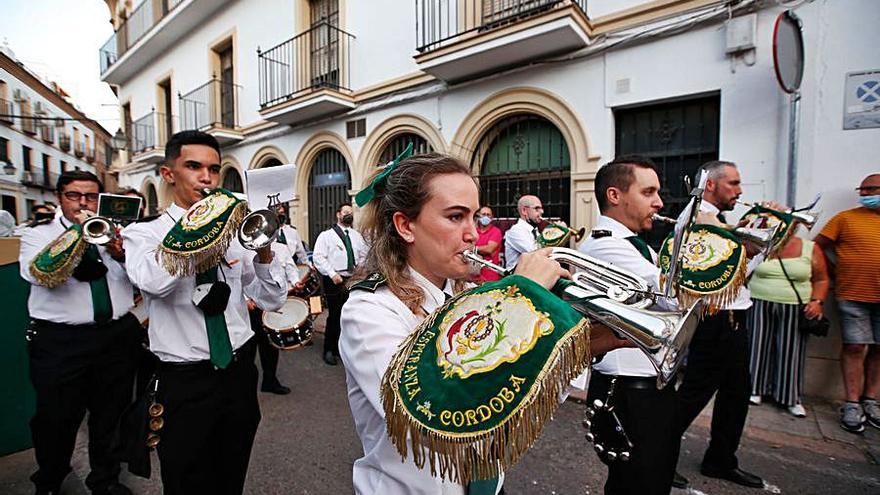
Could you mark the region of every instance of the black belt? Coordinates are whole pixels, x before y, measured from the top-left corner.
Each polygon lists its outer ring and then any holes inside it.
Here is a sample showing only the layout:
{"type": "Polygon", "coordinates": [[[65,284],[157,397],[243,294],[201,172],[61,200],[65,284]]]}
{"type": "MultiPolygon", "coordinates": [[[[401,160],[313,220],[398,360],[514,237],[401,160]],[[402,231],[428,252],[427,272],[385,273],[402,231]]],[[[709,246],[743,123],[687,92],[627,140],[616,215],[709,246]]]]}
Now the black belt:
{"type": "MultiPolygon", "coordinates": [[[[216,368],[208,358],[207,360],[177,362],[163,361],[159,360],[157,368],[164,371],[191,371],[203,369],[208,370],[212,370],[216,368]]],[[[248,341],[233,352],[232,359],[227,369],[243,359],[242,354],[249,349],[253,345],[254,339],[249,339],[248,341]]]]}
{"type": "Polygon", "coordinates": [[[656,377],[644,377],[615,375],[609,375],[594,371],[594,376],[599,379],[603,380],[607,383],[616,378],[616,387],[645,390],[650,389],[657,390],[656,377]]]}
{"type": "Polygon", "coordinates": [[[101,329],[121,322],[127,319],[136,319],[132,313],[129,312],[117,319],[102,323],[73,324],[65,323],[61,323],[40,319],[31,319],[31,326],[47,330],[78,330],[101,329]]]}

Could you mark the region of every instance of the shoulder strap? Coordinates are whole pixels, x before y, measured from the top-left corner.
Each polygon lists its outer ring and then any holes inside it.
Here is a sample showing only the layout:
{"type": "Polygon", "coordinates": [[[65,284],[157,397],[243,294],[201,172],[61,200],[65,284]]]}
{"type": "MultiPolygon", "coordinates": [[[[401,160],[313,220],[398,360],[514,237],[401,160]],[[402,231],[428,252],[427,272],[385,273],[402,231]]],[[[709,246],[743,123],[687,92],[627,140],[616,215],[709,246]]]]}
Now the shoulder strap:
{"type": "Polygon", "coordinates": [[[374,292],[381,286],[385,284],[388,279],[380,273],[373,273],[364,279],[352,285],[349,289],[350,291],[359,290],[374,292]]]}
{"type": "Polygon", "coordinates": [[[138,219],[133,223],[143,223],[150,222],[160,217],[162,215],[158,214],[154,214],[156,215],[146,216],[138,219]]]}
{"type": "Polygon", "coordinates": [[[793,282],[787,273],[782,258],[777,258],[778,261],[785,277],[788,281],[792,288],[795,294],[798,301],[799,305],[803,305],[802,299],[801,299],[799,294],[793,282]]]}
{"type": "Polygon", "coordinates": [[[29,228],[33,228],[41,225],[45,225],[50,223],[55,219],[53,218],[43,218],[45,219],[35,220],[31,222],[26,226],[29,228]]]}
{"type": "Polygon", "coordinates": [[[345,233],[342,230],[338,225],[335,224],[331,227],[334,231],[339,237],[341,241],[342,241],[344,245],[346,241],[345,237],[345,233]]]}

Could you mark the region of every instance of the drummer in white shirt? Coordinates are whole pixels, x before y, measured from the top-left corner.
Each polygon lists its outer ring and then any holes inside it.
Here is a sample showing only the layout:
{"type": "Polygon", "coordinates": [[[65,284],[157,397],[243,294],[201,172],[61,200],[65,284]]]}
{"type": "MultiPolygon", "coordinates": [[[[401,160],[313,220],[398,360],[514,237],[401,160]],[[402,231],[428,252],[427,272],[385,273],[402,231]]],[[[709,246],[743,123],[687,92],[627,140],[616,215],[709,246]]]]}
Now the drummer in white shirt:
{"type": "Polygon", "coordinates": [[[255,347],[245,300],[248,296],[265,310],[279,309],[286,299],[287,285],[283,268],[268,246],[254,252],[244,249],[237,240],[233,240],[218,268],[219,279],[229,285],[230,295],[222,313],[232,357],[218,362],[213,348],[218,343],[209,344],[206,316],[193,302],[196,276],[171,276],[156,259],[156,251],[165,236],[191,206],[202,198],[201,189],[218,187],[220,167],[219,145],[213,136],[198,131],[183,131],[172,136],[165,148],[165,163],[160,169],[163,180],[170,186],[173,202],[162,214],[150,221],[133,224],[124,230],[123,237],[127,247],[127,270],[131,281],[141,289],[149,309],[150,349],[160,360],[157,372],[159,382],[157,399],[165,408],[158,447],[164,494],[217,493],[242,493],[252,445],[260,417],[256,391],[257,371],[254,362],[255,347]]]}
{"type": "MultiPolygon", "coordinates": [[[[678,454],[678,438],[675,431],[675,389],[670,385],[659,391],[656,387],[656,370],[640,349],[617,349],[606,354],[602,360],[593,366],[589,387],[588,404],[595,399],[605,400],[612,380],[616,378],[612,402],[623,427],[634,446],[629,461],[602,459],[609,467],[604,492],[618,494],[666,494],[670,492],[678,454]]],[[[659,195],[660,185],[655,165],[650,159],[636,156],[621,156],[600,168],[596,176],[596,195],[600,213],[591,235],[578,249],[586,254],[630,271],[642,278],[653,291],[659,291],[660,268],[656,265],[657,255],[637,234],[652,229],[652,216],[664,206],[659,195]]],[[[597,436],[603,433],[610,435],[614,432],[598,432],[597,436]]]]}
{"type": "MultiPolygon", "coordinates": [[[[350,297],[343,309],[340,353],[345,365],[349,402],[365,455],[354,462],[353,481],[356,494],[419,495],[465,494],[466,487],[432,475],[430,466],[419,469],[410,456],[402,460],[387,434],[380,394],[380,382],[398,346],[424,318],[444,303],[445,299],[464,289],[470,266],[462,258],[463,250],[472,249],[477,237],[474,215],[479,209],[478,190],[468,168],[456,159],[432,153],[404,159],[383,180],[375,180],[358,196],[359,204],[365,205],[364,228],[372,242],[366,259],[355,279],[350,297]]],[[[565,271],[549,257],[546,249],[524,255],[517,264],[517,273],[528,277],[550,288],[565,271]]],[[[591,340],[592,352],[601,353],[622,343],[599,325],[595,325],[591,340]]]]}

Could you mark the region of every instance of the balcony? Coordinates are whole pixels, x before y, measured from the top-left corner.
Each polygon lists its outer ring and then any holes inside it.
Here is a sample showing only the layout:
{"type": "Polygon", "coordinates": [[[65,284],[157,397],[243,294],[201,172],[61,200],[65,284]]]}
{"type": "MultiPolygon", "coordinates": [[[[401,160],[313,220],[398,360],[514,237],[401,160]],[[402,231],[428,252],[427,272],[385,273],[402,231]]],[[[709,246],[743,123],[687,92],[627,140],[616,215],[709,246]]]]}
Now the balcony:
{"type": "Polygon", "coordinates": [[[323,22],[276,46],[264,51],[258,50],[260,113],[264,119],[284,124],[296,124],[350,110],[355,106],[350,87],[350,45],[354,36],[327,22],[323,22]]]}
{"type": "Polygon", "coordinates": [[[54,123],[42,122],[38,124],[40,137],[45,142],[50,143],[54,143],[55,139],[55,132],[54,123]]]}
{"type": "Polygon", "coordinates": [[[26,186],[39,188],[47,190],[55,190],[58,178],[58,174],[36,170],[31,171],[25,170],[23,173],[21,183],[26,186]]]}
{"type": "Polygon", "coordinates": [[[14,106],[12,101],[0,98],[0,121],[10,124],[14,124],[14,118],[12,117],[14,114],[14,106]]]}
{"type": "Polygon", "coordinates": [[[64,151],[69,152],[71,149],[71,139],[69,135],[63,132],[61,132],[59,136],[59,148],[64,151]]]}
{"type": "Polygon", "coordinates": [[[76,140],[78,141],[74,141],[74,155],[79,158],[83,158],[85,155],[85,142],[81,140],[76,140]]]}
{"type": "Polygon", "coordinates": [[[85,151],[85,160],[89,163],[94,163],[95,159],[95,147],[92,147],[86,146],[85,151]]]}
{"type": "Polygon", "coordinates": [[[416,36],[418,53],[414,58],[420,69],[448,82],[456,82],[520,65],[533,60],[557,55],[586,47],[589,43],[590,24],[586,14],[586,0],[416,0],[416,36]]]}
{"type": "Polygon", "coordinates": [[[180,107],[181,130],[198,130],[206,132],[214,136],[222,146],[241,141],[244,137],[238,128],[237,114],[238,94],[238,85],[215,78],[183,95],[179,95],[180,107]]]}
{"type": "Polygon", "coordinates": [[[161,56],[181,38],[197,28],[231,0],[144,0],[119,27],[99,51],[101,80],[109,84],[122,84],[143,68],[161,56]]]}
{"type": "Polygon", "coordinates": [[[132,122],[130,138],[131,162],[161,163],[164,159],[164,148],[173,128],[173,116],[169,119],[166,114],[154,111],[132,122]]]}

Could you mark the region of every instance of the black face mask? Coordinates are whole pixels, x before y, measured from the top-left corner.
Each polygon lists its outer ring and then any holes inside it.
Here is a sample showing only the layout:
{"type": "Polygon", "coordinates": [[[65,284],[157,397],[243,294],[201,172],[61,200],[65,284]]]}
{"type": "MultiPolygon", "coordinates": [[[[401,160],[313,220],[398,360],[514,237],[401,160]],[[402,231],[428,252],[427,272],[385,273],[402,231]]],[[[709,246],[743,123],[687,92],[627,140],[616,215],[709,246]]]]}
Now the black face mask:
{"type": "Polygon", "coordinates": [[[283,214],[279,214],[278,217],[280,223],[282,224],[286,224],[287,222],[287,216],[283,214]]]}
{"type": "Polygon", "coordinates": [[[341,221],[343,225],[350,226],[353,224],[353,214],[347,214],[343,216],[341,221]]]}

